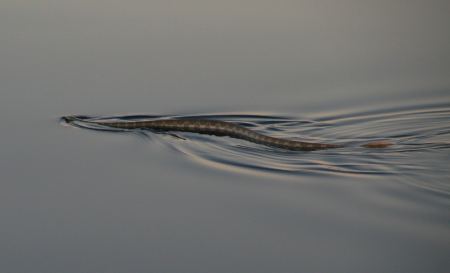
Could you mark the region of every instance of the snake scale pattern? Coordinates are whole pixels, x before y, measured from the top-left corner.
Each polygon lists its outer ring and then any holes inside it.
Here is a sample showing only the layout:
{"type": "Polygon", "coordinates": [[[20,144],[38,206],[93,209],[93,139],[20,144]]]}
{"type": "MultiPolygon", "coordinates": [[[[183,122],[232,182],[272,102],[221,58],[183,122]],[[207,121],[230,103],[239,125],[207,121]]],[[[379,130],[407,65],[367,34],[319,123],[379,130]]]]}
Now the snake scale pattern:
{"type": "MultiPolygon", "coordinates": [[[[67,116],[62,119],[70,124],[77,121],[97,125],[120,129],[146,129],[167,132],[187,132],[211,135],[232,137],[233,138],[246,140],[255,143],[267,146],[296,151],[306,151],[344,147],[342,145],[301,141],[291,140],[267,136],[234,123],[224,121],[201,119],[166,119],[150,120],[128,121],[99,121],[87,120],[74,116],[67,116]]],[[[391,145],[390,141],[373,141],[361,146],[368,148],[383,148],[391,145]]]]}

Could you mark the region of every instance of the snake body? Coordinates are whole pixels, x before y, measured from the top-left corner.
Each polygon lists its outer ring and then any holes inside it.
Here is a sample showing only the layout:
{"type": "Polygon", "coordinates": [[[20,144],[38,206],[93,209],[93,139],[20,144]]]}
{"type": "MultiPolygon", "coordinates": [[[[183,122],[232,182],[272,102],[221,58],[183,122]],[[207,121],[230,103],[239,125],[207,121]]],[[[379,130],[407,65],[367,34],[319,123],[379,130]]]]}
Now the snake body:
{"type": "MultiPolygon", "coordinates": [[[[87,123],[121,129],[145,129],[168,132],[172,131],[187,132],[229,137],[246,140],[257,144],[289,150],[304,151],[326,149],[344,147],[341,145],[324,143],[308,142],[284,139],[267,136],[234,123],[224,121],[200,119],[166,119],[150,120],[128,121],[94,121],[81,119],[75,116],[62,117],[68,123],[72,123],[75,121],[79,121],[87,123]]],[[[378,142],[373,142],[363,145],[364,147],[375,148],[381,148],[391,145],[379,140],[378,142]]]]}

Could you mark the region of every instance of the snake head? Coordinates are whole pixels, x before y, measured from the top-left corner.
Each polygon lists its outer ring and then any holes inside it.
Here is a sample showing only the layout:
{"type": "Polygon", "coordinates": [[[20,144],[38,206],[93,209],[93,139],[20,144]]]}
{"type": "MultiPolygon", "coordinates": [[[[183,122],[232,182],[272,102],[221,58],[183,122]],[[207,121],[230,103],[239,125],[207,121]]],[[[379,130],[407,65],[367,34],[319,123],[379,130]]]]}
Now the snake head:
{"type": "Polygon", "coordinates": [[[60,118],[62,119],[61,120],[67,123],[72,123],[72,122],[77,120],[79,119],[75,116],[64,116],[60,118]]]}

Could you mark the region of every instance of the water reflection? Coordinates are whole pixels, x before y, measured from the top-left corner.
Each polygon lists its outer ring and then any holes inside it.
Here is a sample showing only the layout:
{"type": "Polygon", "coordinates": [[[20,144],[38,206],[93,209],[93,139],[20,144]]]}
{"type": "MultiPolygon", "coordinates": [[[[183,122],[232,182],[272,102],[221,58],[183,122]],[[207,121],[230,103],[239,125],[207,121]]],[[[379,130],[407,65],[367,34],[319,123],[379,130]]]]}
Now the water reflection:
{"type": "MultiPolygon", "coordinates": [[[[164,143],[170,150],[181,153],[189,159],[209,167],[227,171],[256,175],[270,175],[288,178],[295,178],[299,176],[394,176],[405,182],[432,190],[450,193],[450,184],[445,182],[449,175],[444,163],[448,158],[448,151],[450,147],[450,105],[437,102],[433,104],[417,105],[410,105],[394,108],[382,108],[362,111],[329,113],[321,115],[315,114],[314,119],[264,113],[233,113],[167,116],[163,118],[208,119],[234,122],[264,134],[280,138],[327,143],[337,143],[346,146],[341,148],[308,152],[302,151],[291,151],[268,147],[238,139],[177,132],[168,134],[156,134],[155,138],[164,143]],[[371,141],[378,141],[387,139],[395,145],[386,148],[372,149],[360,146],[371,141]]],[[[137,133],[144,136],[153,136],[152,132],[144,130],[131,130],[115,129],[79,121],[73,125],[85,128],[103,131],[128,132],[137,133]]],[[[83,117],[88,120],[102,121],[111,120],[136,120],[162,118],[161,115],[134,115],[99,117],[83,117]]]]}

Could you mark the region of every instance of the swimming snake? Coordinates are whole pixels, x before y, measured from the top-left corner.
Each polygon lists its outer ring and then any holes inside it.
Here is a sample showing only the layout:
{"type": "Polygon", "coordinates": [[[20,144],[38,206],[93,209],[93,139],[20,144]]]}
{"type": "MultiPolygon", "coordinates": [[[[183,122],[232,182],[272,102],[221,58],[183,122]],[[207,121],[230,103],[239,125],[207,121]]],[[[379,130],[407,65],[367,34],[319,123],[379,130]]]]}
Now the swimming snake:
{"type": "MultiPolygon", "coordinates": [[[[150,120],[128,121],[100,121],[88,120],[75,116],[67,116],[62,118],[67,124],[72,124],[77,121],[97,125],[120,129],[146,129],[167,132],[174,131],[195,133],[229,137],[246,140],[255,143],[267,146],[289,150],[306,151],[344,147],[343,145],[290,140],[267,136],[234,123],[224,121],[201,119],[164,119],[150,120]]],[[[384,148],[393,144],[388,141],[373,141],[361,146],[368,148],[384,148]]]]}

